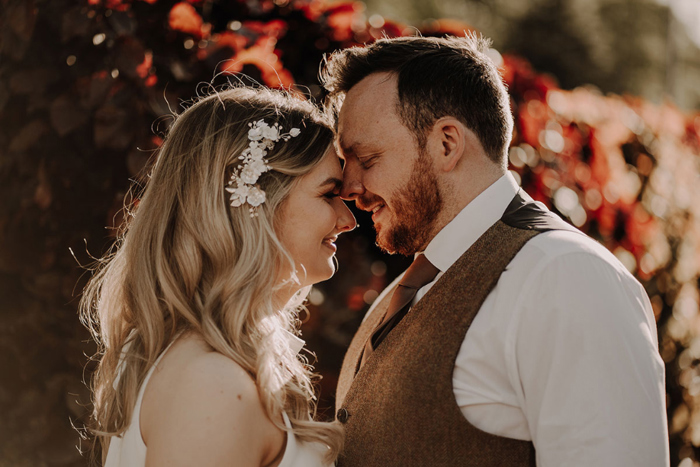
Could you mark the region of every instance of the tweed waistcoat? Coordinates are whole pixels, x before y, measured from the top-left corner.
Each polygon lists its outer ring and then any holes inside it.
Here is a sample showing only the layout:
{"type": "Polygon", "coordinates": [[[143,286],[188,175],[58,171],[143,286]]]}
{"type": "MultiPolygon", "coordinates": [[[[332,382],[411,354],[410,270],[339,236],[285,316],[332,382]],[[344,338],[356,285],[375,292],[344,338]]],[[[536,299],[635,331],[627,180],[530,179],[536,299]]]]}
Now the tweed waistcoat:
{"type": "Polygon", "coordinates": [[[359,363],[363,347],[386,311],[392,290],[363,323],[352,342],[343,362],[336,399],[337,416],[347,431],[345,448],[338,462],[338,467],[407,466],[535,466],[534,446],[531,442],[506,438],[490,434],[476,428],[466,420],[455,400],[452,381],[455,361],[469,327],[481,306],[512,259],[527,242],[542,231],[573,228],[551,213],[540,208],[522,191],[516,196],[503,217],[484,233],[443,275],[420,301],[416,303],[370,356],[360,370],[359,363]]]}

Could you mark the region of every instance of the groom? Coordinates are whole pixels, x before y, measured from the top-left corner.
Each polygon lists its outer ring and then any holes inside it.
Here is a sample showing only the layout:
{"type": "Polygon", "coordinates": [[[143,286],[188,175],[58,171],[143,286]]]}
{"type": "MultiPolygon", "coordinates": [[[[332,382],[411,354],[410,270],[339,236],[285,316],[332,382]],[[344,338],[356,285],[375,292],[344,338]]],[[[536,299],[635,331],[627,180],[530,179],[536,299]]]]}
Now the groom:
{"type": "Polygon", "coordinates": [[[441,39],[412,37],[380,40],[364,48],[357,47],[333,53],[322,74],[336,113],[339,151],[345,165],[341,196],[372,214],[378,244],[385,252],[416,256],[412,266],[380,295],[359,329],[344,360],[337,393],[337,418],[346,429],[346,446],[338,466],[665,466],[669,465],[663,363],[658,354],[654,316],[645,290],[607,250],[525,195],[507,169],[506,157],[513,126],[508,94],[497,69],[487,56],[488,42],[475,37],[441,39]]]}

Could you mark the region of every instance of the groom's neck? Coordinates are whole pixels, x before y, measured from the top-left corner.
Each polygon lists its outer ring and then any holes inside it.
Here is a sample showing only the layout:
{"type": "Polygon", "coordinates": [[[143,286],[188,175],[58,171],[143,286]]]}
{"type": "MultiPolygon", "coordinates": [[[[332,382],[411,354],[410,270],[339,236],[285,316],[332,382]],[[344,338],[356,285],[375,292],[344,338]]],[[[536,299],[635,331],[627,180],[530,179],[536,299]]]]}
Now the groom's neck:
{"type": "Polygon", "coordinates": [[[507,170],[494,166],[483,168],[482,170],[476,169],[468,174],[460,174],[462,177],[453,177],[446,180],[442,187],[443,207],[436,222],[431,236],[431,240],[448,224],[468,205],[477,197],[505,174],[507,170]]]}

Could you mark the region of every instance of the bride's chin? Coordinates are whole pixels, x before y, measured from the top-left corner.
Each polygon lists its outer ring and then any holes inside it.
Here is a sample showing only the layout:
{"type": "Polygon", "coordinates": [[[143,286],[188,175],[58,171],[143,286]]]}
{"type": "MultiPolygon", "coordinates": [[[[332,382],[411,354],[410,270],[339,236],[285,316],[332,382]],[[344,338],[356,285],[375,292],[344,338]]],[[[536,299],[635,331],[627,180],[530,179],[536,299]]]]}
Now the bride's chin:
{"type": "Polygon", "coordinates": [[[323,275],[324,277],[320,280],[324,281],[329,279],[332,278],[336,271],[335,263],[333,258],[332,257],[329,261],[328,266],[328,270],[323,275]]]}
{"type": "Polygon", "coordinates": [[[336,272],[334,266],[325,276],[322,280],[324,281],[327,280],[331,279],[335,274],[336,272]]]}

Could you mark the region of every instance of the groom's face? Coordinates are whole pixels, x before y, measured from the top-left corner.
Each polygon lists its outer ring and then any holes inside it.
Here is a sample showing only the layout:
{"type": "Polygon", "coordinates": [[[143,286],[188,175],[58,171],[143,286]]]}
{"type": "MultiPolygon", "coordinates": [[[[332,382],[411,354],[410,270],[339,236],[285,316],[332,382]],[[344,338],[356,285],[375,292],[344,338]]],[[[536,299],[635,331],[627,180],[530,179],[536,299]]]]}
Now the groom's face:
{"type": "Polygon", "coordinates": [[[433,229],[442,204],[435,171],[429,154],[420,148],[412,132],[402,124],[396,112],[396,107],[398,96],[395,76],[387,73],[375,73],[363,79],[347,93],[339,115],[338,129],[340,156],[344,159],[342,197],[347,200],[354,200],[358,208],[373,213],[372,218],[377,235],[377,244],[386,252],[410,255],[425,248],[434,234],[433,229]]]}

